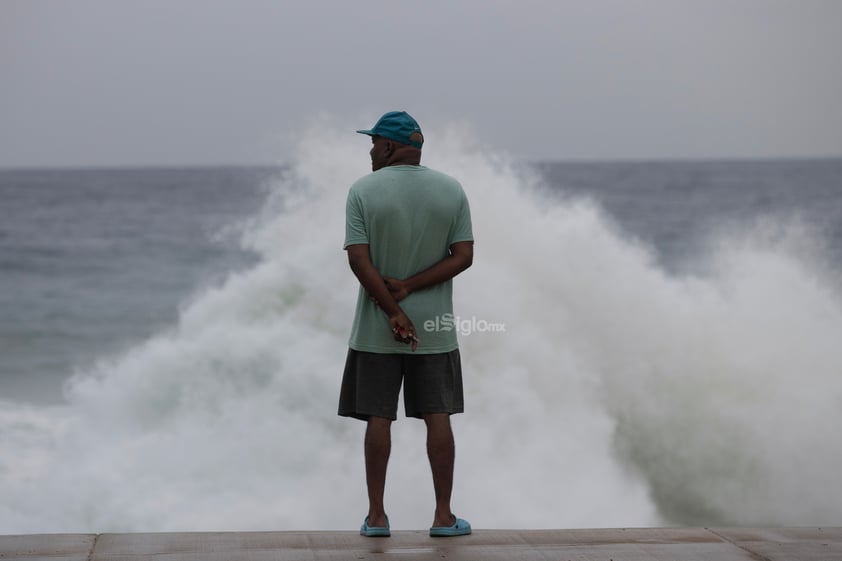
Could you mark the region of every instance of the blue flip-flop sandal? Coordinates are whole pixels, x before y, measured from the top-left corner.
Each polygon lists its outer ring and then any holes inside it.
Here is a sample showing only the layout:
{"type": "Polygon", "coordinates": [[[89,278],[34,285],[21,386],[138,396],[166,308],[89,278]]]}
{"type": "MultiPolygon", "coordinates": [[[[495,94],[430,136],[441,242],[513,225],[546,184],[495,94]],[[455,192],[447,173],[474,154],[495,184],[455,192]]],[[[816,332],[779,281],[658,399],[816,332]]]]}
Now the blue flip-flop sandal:
{"type": "Polygon", "coordinates": [[[471,526],[469,522],[460,518],[456,518],[455,524],[451,526],[435,526],[430,528],[429,535],[433,537],[447,537],[468,535],[471,534],[471,526]]]}
{"type": "Polygon", "coordinates": [[[362,525],[360,529],[360,535],[367,537],[390,537],[390,527],[389,520],[387,515],[387,526],[383,527],[373,527],[368,525],[369,518],[370,517],[366,516],[362,525]]]}

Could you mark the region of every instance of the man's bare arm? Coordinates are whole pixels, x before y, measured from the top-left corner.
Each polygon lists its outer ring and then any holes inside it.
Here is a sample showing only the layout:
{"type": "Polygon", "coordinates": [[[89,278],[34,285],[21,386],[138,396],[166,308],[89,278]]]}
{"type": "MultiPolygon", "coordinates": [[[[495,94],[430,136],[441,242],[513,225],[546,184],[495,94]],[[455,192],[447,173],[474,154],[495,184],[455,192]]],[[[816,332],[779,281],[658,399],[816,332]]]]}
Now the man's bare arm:
{"type": "Polygon", "coordinates": [[[385,278],[390,293],[396,301],[400,301],[411,293],[445,282],[453,278],[471,266],[473,258],[473,240],[453,243],[450,248],[450,254],[430,267],[406,279],[385,278]]]}
{"type": "Polygon", "coordinates": [[[412,350],[415,351],[418,342],[414,325],[402,309],[395,298],[390,292],[382,276],[373,264],[370,257],[369,246],[365,244],[354,244],[347,247],[348,258],[350,267],[362,286],[384,311],[389,318],[390,326],[396,339],[402,342],[412,344],[412,350]]]}

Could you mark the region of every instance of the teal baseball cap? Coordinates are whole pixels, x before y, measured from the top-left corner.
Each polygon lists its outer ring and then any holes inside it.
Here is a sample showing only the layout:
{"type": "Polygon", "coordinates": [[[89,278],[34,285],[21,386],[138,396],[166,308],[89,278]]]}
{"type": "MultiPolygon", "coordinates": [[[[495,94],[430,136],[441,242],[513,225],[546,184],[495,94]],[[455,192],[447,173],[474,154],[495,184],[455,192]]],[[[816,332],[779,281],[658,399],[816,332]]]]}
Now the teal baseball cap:
{"type": "Polygon", "coordinates": [[[418,148],[422,148],[423,142],[423,136],[420,127],[413,117],[404,111],[392,111],[383,115],[377,122],[372,129],[366,130],[356,130],[357,133],[365,134],[371,136],[379,136],[418,148]],[[413,138],[414,133],[418,134],[413,138]]]}

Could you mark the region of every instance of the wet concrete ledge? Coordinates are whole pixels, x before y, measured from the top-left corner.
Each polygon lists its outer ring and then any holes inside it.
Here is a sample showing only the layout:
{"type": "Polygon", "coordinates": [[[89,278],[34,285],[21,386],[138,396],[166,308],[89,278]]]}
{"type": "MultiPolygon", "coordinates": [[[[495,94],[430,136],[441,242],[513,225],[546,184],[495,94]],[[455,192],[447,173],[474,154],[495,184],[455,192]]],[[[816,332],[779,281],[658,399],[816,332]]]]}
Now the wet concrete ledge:
{"type": "Polygon", "coordinates": [[[0,560],[99,561],[282,561],[363,560],[464,561],[531,561],[535,560],[584,561],[838,561],[842,560],[842,527],[828,528],[666,528],[527,530],[476,530],[469,536],[454,538],[430,538],[425,531],[394,531],[391,538],[364,538],[353,532],[315,531],[177,533],[0,535],[0,560]]]}

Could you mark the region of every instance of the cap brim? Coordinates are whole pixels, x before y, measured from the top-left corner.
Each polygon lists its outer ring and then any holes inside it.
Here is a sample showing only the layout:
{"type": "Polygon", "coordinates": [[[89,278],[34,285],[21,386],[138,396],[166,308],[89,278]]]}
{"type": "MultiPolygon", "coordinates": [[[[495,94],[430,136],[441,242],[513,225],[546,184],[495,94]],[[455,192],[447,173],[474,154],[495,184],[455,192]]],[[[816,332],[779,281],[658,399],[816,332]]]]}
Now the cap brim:
{"type": "Polygon", "coordinates": [[[371,130],[358,130],[355,132],[362,134],[368,135],[371,136],[375,136],[375,133],[371,130]]]}

